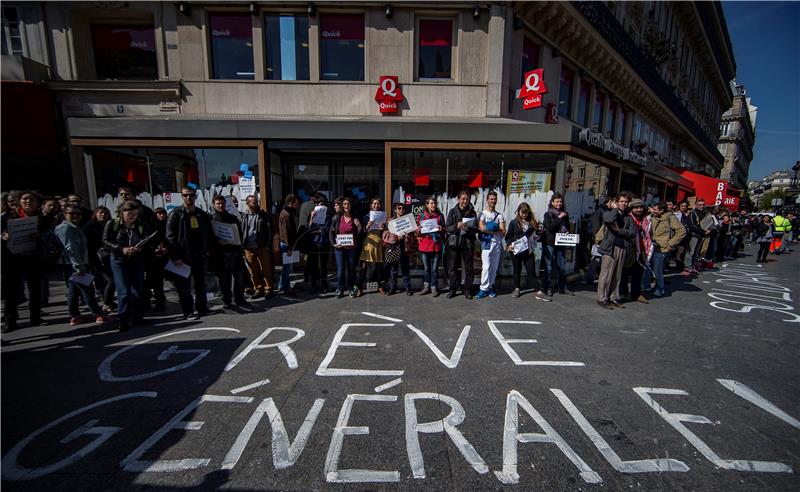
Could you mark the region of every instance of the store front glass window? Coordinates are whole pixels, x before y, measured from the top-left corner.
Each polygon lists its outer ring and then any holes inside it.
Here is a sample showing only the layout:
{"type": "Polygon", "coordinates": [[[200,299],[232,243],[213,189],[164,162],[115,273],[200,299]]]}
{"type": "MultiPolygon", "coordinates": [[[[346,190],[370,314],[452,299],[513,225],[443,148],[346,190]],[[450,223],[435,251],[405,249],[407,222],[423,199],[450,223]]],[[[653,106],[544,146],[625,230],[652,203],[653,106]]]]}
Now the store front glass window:
{"type": "Polygon", "coordinates": [[[522,55],[520,82],[521,87],[524,83],[524,77],[526,73],[539,67],[539,61],[540,47],[526,36],[523,38],[522,55]]]}
{"type": "Polygon", "coordinates": [[[211,37],[212,79],[229,79],[254,80],[254,69],[252,27],[252,17],[248,14],[209,14],[211,37]]]}
{"type": "Polygon", "coordinates": [[[91,25],[91,31],[96,73],[98,79],[146,80],[154,80],[158,78],[154,29],[150,26],[132,25],[91,25]]]}
{"type": "Polygon", "coordinates": [[[623,108],[620,108],[619,116],[620,114],[619,123],[619,130],[616,139],[619,143],[624,143],[625,138],[627,130],[629,117],[628,116],[628,111],[623,108]]]}
{"type": "Polygon", "coordinates": [[[580,86],[578,104],[578,119],[580,124],[585,127],[589,127],[589,100],[591,92],[591,85],[588,81],[582,80],[580,86]]]}
{"type": "Polygon", "coordinates": [[[665,186],[662,182],[646,178],[645,177],[644,187],[642,194],[642,199],[648,206],[664,200],[664,194],[665,186]]]}
{"type": "Polygon", "coordinates": [[[364,16],[360,14],[322,14],[320,18],[320,47],[321,79],[325,80],[364,81],[365,51],[365,37],[364,16]]]}
{"type": "MultiPolygon", "coordinates": [[[[114,210],[118,204],[116,200],[118,188],[124,185],[133,187],[141,201],[149,207],[163,207],[169,210],[180,205],[180,189],[185,186],[195,187],[198,191],[197,206],[209,211],[212,197],[217,194],[239,196],[240,186],[246,186],[251,179],[258,185],[258,157],[256,148],[157,148],[92,148],[96,191],[99,204],[114,210]]],[[[243,210],[243,200],[238,206],[243,210]]]]}
{"type": "Polygon", "coordinates": [[[558,111],[559,115],[565,118],[570,118],[572,107],[572,90],[574,82],[574,72],[566,67],[562,67],[560,79],[559,96],[559,106],[558,111]]]}
{"type": "Polygon", "coordinates": [[[603,132],[604,128],[603,116],[605,101],[606,96],[604,92],[600,91],[596,91],[595,101],[594,105],[592,123],[592,128],[594,131],[603,132]]]}
{"type": "Polygon", "coordinates": [[[309,80],[309,41],[308,36],[309,28],[308,15],[266,15],[265,22],[266,80],[309,80]]]}
{"type": "Polygon", "coordinates": [[[452,57],[453,21],[445,19],[421,19],[419,23],[418,60],[418,76],[419,80],[432,79],[452,79],[452,57]]]}

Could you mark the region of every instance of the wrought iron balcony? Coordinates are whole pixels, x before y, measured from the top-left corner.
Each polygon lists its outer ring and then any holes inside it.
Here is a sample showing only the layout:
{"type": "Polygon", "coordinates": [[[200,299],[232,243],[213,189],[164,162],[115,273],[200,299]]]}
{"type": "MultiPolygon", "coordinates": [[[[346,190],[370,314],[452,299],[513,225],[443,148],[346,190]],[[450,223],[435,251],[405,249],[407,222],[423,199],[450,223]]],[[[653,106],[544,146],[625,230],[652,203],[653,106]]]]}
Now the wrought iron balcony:
{"type": "Polygon", "coordinates": [[[714,158],[717,165],[722,165],[724,159],[716,148],[716,144],[706,133],[675,94],[658,73],[651,60],[646,56],[620,24],[604,3],[595,1],[575,1],[571,3],[586,19],[636,72],[670,110],[701,143],[714,158]]]}

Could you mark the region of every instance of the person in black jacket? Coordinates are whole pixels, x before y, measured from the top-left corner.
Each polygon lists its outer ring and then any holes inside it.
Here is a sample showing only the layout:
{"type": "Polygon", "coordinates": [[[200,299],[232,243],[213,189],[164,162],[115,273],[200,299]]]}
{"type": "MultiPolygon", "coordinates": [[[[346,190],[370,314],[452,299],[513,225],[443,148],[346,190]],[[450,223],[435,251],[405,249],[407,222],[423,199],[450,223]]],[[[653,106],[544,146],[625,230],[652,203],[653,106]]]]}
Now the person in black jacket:
{"type": "Polygon", "coordinates": [[[154,210],[155,219],[152,225],[157,234],[152,243],[154,247],[149,250],[146,259],[145,300],[145,306],[149,306],[151,295],[154,301],[153,311],[164,311],[166,301],[166,297],[164,291],[164,267],[168,259],[168,250],[165,239],[167,214],[166,209],[159,207],[154,210]]]}
{"type": "Polygon", "coordinates": [[[461,191],[458,196],[458,205],[450,210],[445,223],[447,234],[447,249],[449,280],[449,287],[448,298],[456,297],[456,292],[461,284],[461,277],[459,268],[463,268],[464,272],[463,294],[468,299],[472,298],[474,251],[478,225],[477,214],[469,200],[470,196],[467,191],[461,191]],[[463,224],[467,218],[467,225],[463,224]]]}
{"type": "Polygon", "coordinates": [[[566,258],[566,246],[555,246],[555,238],[557,233],[568,233],[570,225],[568,214],[565,210],[563,196],[556,192],[550,199],[550,205],[544,216],[542,236],[542,248],[545,264],[543,275],[542,290],[552,296],[555,290],[550,287],[552,270],[555,262],[558,278],[557,286],[559,294],[575,295],[572,291],[566,288],[566,258]]]}
{"type": "Polygon", "coordinates": [[[594,212],[590,219],[589,239],[588,243],[590,251],[590,261],[586,268],[584,279],[585,285],[593,286],[599,272],[602,255],[592,254],[598,250],[595,247],[594,235],[600,230],[603,224],[602,216],[605,212],[610,211],[615,198],[609,194],[594,212]]]}
{"type": "Polygon", "coordinates": [[[321,292],[328,293],[328,260],[331,250],[329,238],[329,232],[331,225],[331,219],[325,195],[317,192],[313,198],[314,208],[308,216],[307,243],[308,248],[306,265],[310,282],[310,289],[313,293],[317,292],[321,285],[321,292]]]}
{"type": "Polygon", "coordinates": [[[142,300],[144,285],[145,261],[145,252],[148,247],[148,243],[141,243],[153,233],[148,225],[139,218],[140,209],[138,204],[133,201],[126,201],[119,208],[120,217],[106,222],[103,234],[103,246],[110,254],[110,263],[118,296],[118,310],[120,325],[120,331],[128,331],[131,323],[140,324],[144,322],[144,314],[142,300]]]}
{"type": "Polygon", "coordinates": [[[95,209],[90,220],[83,227],[83,231],[87,239],[89,262],[92,272],[95,277],[95,283],[99,292],[102,292],[103,303],[102,308],[106,313],[114,310],[114,296],[116,291],[113,276],[111,271],[109,257],[110,253],[103,247],[102,239],[106,223],[111,219],[111,214],[108,208],[101,206],[95,209]]]}
{"type": "Polygon", "coordinates": [[[205,280],[208,260],[216,243],[207,214],[195,206],[196,194],[195,190],[185,186],[181,191],[183,206],[174,209],[167,218],[166,231],[166,238],[171,260],[177,267],[186,264],[191,268],[190,278],[174,275],[174,282],[179,295],[180,302],[185,319],[198,319],[194,312],[196,306],[197,315],[210,314],[207,304],[205,280]],[[194,287],[194,300],[190,291],[192,283],[194,287]]]}
{"type": "Polygon", "coordinates": [[[705,237],[710,235],[712,231],[702,228],[701,223],[706,214],[705,207],[705,203],[703,199],[699,199],[695,202],[695,206],[689,214],[689,227],[688,231],[690,236],[689,249],[686,255],[691,255],[690,274],[699,274],[698,267],[700,263],[703,241],[705,237]]]}
{"type": "Polygon", "coordinates": [[[613,309],[611,305],[624,309],[620,296],[620,284],[626,256],[632,248],[632,242],[636,235],[633,221],[628,214],[628,206],[632,199],[631,195],[624,191],[615,197],[612,209],[603,213],[603,223],[604,231],[603,238],[598,246],[598,250],[602,255],[600,276],[598,280],[597,295],[597,304],[607,309],[613,309]]]}
{"type": "Polygon", "coordinates": [[[272,297],[274,290],[274,285],[272,269],[272,235],[269,214],[260,208],[257,197],[249,194],[246,198],[246,205],[247,209],[241,217],[242,225],[242,238],[245,260],[250,273],[250,277],[254,291],[253,298],[272,297]]]}
{"type": "MultiPolygon", "coordinates": [[[[521,271],[524,267],[529,278],[535,278],[533,247],[536,239],[536,234],[539,227],[528,204],[524,202],[518,206],[514,220],[509,222],[505,239],[506,244],[512,259],[514,290],[511,297],[519,298],[521,294],[521,271]],[[519,253],[515,253],[515,245],[519,253]]],[[[535,298],[547,302],[552,300],[538,287],[535,298]]]]}
{"type": "MultiPolygon", "coordinates": [[[[249,305],[244,296],[243,280],[244,266],[241,243],[234,245],[217,237],[218,245],[212,258],[213,268],[218,279],[225,309],[233,309],[232,299],[236,301],[236,305],[244,307],[249,305]],[[233,293],[230,286],[233,285],[233,293]]],[[[213,201],[213,211],[210,217],[212,221],[233,225],[239,233],[241,238],[241,225],[238,218],[225,210],[226,202],[225,198],[221,196],[214,196],[213,201]]]]}

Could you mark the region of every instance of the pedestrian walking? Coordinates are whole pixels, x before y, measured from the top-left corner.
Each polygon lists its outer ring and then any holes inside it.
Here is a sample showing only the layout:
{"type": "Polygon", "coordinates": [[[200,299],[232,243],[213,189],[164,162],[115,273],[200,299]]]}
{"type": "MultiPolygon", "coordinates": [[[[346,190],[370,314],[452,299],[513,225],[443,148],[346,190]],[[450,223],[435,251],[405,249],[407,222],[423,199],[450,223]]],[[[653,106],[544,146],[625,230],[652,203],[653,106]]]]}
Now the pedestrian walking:
{"type": "Polygon", "coordinates": [[[774,234],[772,218],[767,215],[762,215],[760,221],[755,227],[755,231],[754,233],[756,237],[755,241],[760,246],[757,254],[757,262],[762,263],[767,263],[767,258],[774,234]]]}

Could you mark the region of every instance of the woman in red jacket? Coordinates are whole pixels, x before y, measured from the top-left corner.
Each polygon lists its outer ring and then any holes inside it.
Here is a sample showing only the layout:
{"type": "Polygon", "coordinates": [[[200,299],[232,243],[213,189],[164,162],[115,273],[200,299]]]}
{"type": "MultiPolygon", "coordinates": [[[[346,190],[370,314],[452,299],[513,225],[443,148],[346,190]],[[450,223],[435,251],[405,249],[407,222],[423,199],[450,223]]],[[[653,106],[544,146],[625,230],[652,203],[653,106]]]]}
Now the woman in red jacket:
{"type": "Polygon", "coordinates": [[[439,257],[443,247],[443,233],[445,229],[445,221],[443,216],[438,210],[437,202],[435,197],[432,196],[426,199],[424,212],[419,216],[418,220],[420,228],[418,230],[419,251],[421,255],[424,267],[424,287],[419,295],[425,295],[432,292],[434,298],[439,296],[437,280],[437,272],[439,257]],[[427,224],[435,224],[431,227],[427,224]],[[434,222],[424,222],[426,221],[436,221],[434,222]]]}

